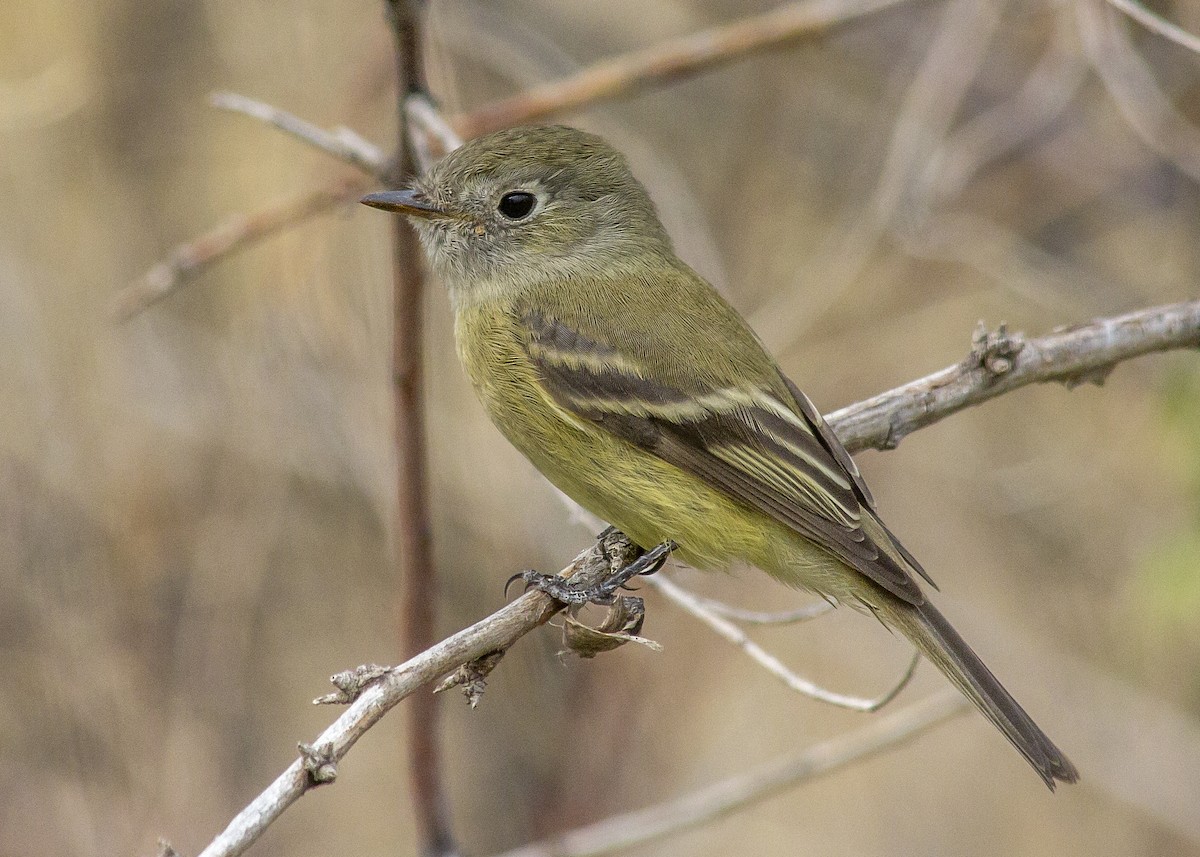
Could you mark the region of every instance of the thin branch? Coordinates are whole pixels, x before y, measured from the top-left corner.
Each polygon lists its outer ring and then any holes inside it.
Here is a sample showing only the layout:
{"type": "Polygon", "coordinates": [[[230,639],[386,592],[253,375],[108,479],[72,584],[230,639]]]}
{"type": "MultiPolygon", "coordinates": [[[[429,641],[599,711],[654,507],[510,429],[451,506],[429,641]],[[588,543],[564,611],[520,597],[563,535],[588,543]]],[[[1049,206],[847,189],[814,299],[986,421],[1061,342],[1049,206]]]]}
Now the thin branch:
{"type": "Polygon", "coordinates": [[[682,79],[731,61],[805,37],[820,35],[830,28],[899,5],[909,0],[811,0],[789,3],[766,13],[657,44],[651,47],[603,60],[561,80],[547,83],[450,119],[450,123],[464,139],[622,97],[660,84],[682,79]]]}
{"type": "MultiPolygon", "coordinates": [[[[393,216],[393,327],[392,358],[397,494],[395,525],[397,577],[401,584],[400,636],[406,657],[411,657],[435,644],[438,580],[433,554],[425,416],[423,331],[425,279],[423,257],[415,231],[406,218],[393,216]]],[[[406,738],[407,762],[420,853],[426,857],[458,854],[451,828],[440,741],[440,706],[434,696],[425,694],[413,701],[406,738]]],[[[397,150],[386,179],[390,187],[400,187],[418,167],[410,140],[407,105],[413,95],[424,92],[420,31],[423,10],[417,0],[385,0],[394,43],[396,84],[397,150]]]]}
{"type": "MultiPolygon", "coordinates": [[[[113,316],[118,321],[127,321],[189,282],[217,261],[292,225],[296,225],[335,206],[358,198],[370,186],[367,181],[343,180],[272,205],[250,215],[234,215],[201,237],[175,248],[168,259],[155,265],[138,280],[119,292],[113,302],[113,316]]],[[[240,113],[264,122],[377,178],[382,177],[389,167],[389,161],[380,149],[348,128],[340,127],[330,132],[272,105],[233,92],[217,92],[210,95],[210,103],[215,107],[240,113]]]]}
{"type": "Polygon", "coordinates": [[[389,161],[383,151],[350,129],[343,126],[327,131],[286,111],[261,101],[233,92],[213,92],[209,98],[210,104],[215,107],[249,116],[273,126],[309,145],[321,150],[372,176],[379,177],[385,170],[389,161]]]}
{"type": "Polygon", "coordinates": [[[1127,15],[1149,30],[1200,55],[1200,37],[1185,30],[1171,22],[1164,19],[1133,0],[1106,0],[1111,6],[1127,15]]]}
{"type": "Polygon", "coordinates": [[[777,658],[763,649],[735,624],[706,609],[698,597],[672,582],[664,574],[644,579],[670,600],[709,627],[781,681],[791,690],[814,699],[847,709],[873,713],[895,698],[911,680],[920,656],[916,651],[899,681],[880,697],[868,699],[841,694],[827,690],[792,672],[777,658]]]}
{"type": "Polygon", "coordinates": [[[959,411],[1032,383],[1062,382],[1070,387],[1089,382],[1099,384],[1118,363],[1149,353],[1200,346],[1200,300],[1155,307],[1069,327],[1036,339],[1024,340],[1019,336],[996,336],[974,350],[965,361],[827,415],[827,421],[850,451],[894,448],[904,436],[959,411]]]}
{"type": "MultiPolygon", "coordinates": [[[[380,671],[338,719],[308,746],[317,750],[325,763],[325,783],[336,777],[336,765],[359,739],[402,699],[465,665],[497,652],[504,652],[529,631],[547,622],[564,607],[539,591],[530,591],[468,628],[456,633],[396,667],[380,671]]],[[[231,821],[227,828],[206,847],[199,857],[233,857],[243,853],[287,808],[317,784],[306,771],[304,762],[314,754],[306,752],[231,821]]],[[[559,573],[565,576],[579,575],[585,581],[598,579],[610,569],[608,557],[599,541],[582,552],[559,573]]]]}
{"type": "Polygon", "coordinates": [[[462,145],[462,140],[424,93],[415,93],[406,99],[405,108],[408,118],[409,142],[413,149],[418,168],[421,172],[425,172],[441,157],[462,145]]]}
{"type": "MultiPolygon", "coordinates": [[[[1017,355],[1002,359],[998,338],[990,338],[991,354],[985,349],[971,360],[829,415],[829,423],[848,446],[857,451],[868,447],[891,448],[895,439],[955,412],[1030,383],[1053,380],[1076,383],[1097,378],[1123,360],[1157,351],[1200,346],[1200,300],[1150,309],[1074,327],[1026,343],[1017,355]],[[1011,361],[1007,373],[995,375],[1001,359],[1011,361]]],[[[449,637],[396,668],[368,688],[314,743],[334,765],[367,730],[404,697],[460,666],[511,646],[518,638],[548,621],[561,607],[539,592],[530,592],[472,626],[449,637]]],[[[267,826],[313,785],[300,758],[266,790],[246,807],[200,857],[227,857],[243,853],[267,826]]],[[[579,555],[562,573],[604,571],[609,562],[595,545],[579,555]]],[[[661,586],[653,577],[646,580],[661,586]]]]}
{"type": "Polygon", "coordinates": [[[755,625],[780,625],[802,623],[826,614],[835,609],[835,605],[827,601],[818,601],[806,606],[792,610],[771,612],[763,611],[754,611],[729,605],[713,599],[697,596],[692,593],[697,605],[711,613],[741,623],[755,625]]]}
{"type": "Polygon", "coordinates": [[[126,321],[166,297],[228,255],[257,243],[277,232],[341,205],[357,200],[368,187],[368,181],[347,179],[281,201],[248,215],[236,214],[203,235],[174,249],[166,260],[155,265],[139,279],[117,293],[112,303],[114,319],[126,321]]]}
{"type": "Polygon", "coordinates": [[[970,708],[966,701],[957,691],[947,690],[875,720],[854,732],[808,748],[793,758],[770,763],[661,804],[617,816],[540,842],[506,852],[498,857],[600,857],[708,823],[767,798],[885,750],[892,749],[970,708]]]}

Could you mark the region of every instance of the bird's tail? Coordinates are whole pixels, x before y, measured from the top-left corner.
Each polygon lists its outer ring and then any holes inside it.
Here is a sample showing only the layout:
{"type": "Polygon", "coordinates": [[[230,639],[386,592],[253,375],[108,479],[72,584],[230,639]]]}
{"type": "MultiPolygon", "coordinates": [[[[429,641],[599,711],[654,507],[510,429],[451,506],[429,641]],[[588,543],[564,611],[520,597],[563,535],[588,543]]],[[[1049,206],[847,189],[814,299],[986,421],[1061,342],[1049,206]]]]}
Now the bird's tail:
{"type": "Polygon", "coordinates": [[[927,601],[917,607],[897,600],[884,618],[905,634],[918,648],[1004,735],[1028,761],[1053,792],[1057,781],[1071,783],[1079,779],[1075,767],[1034,722],[942,615],[927,601]]]}

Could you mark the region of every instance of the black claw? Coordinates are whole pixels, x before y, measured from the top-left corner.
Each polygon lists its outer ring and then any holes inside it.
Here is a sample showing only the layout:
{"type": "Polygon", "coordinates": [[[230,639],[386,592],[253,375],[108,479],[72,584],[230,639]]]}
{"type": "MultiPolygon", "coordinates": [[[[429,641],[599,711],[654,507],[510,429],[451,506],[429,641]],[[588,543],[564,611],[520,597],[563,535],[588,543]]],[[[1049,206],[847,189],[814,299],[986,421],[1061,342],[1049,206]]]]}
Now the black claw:
{"type": "Polygon", "coordinates": [[[627,585],[634,577],[653,574],[661,568],[670,554],[678,546],[672,541],[666,541],[652,549],[598,583],[591,586],[581,586],[556,575],[545,575],[529,569],[510,578],[506,587],[519,578],[525,580],[527,589],[537,589],[566,604],[575,605],[590,603],[609,605],[613,603],[619,590],[624,589],[635,591],[627,585]]]}
{"type": "MultiPolygon", "coordinates": [[[[507,598],[509,589],[512,583],[520,579],[526,579],[525,576],[530,570],[524,570],[526,571],[519,572],[511,576],[504,585],[503,592],[505,598],[507,598]]],[[[528,591],[529,587],[528,580],[524,591],[528,591]]]]}

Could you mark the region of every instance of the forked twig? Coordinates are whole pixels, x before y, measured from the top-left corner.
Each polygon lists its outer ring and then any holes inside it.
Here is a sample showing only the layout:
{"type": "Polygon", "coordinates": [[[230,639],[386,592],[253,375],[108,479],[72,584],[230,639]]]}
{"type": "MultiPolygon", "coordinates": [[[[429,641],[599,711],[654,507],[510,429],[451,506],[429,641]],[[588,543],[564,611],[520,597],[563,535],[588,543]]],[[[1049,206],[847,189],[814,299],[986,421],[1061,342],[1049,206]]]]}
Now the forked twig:
{"type": "MultiPolygon", "coordinates": [[[[986,354],[830,415],[827,420],[849,448],[858,450],[877,445],[887,449],[886,439],[902,436],[960,410],[1030,383],[1051,380],[1083,380],[1108,371],[1119,362],[1151,351],[1200,346],[1200,301],[1144,310],[1114,319],[1102,319],[1029,342],[1011,361],[1006,375],[997,376],[980,368],[989,362],[986,354]],[[1024,353],[1033,346],[1027,366],[1024,353]]],[[[451,636],[391,671],[370,687],[310,746],[328,749],[328,759],[339,760],[368,729],[403,698],[468,662],[511,646],[517,639],[550,619],[562,607],[540,592],[530,592],[472,626],[451,636]]],[[[275,782],[249,804],[209,846],[200,857],[224,857],[243,853],[287,807],[314,785],[299,758],[275,782]]],[[[947,692],[944,698],[963,708],[967,703],[947,692]]],[[[588,549],[567,568],[574,569],[590,554],[588,549]]]]}
{"type": "Polygon", "coordinates": [[[672,582],[664,574],[645,579],[670,600],[709,627],[786,685],[791,690],[814,699],[847,709],[865,712],[876,711],[895,698],[911,680],[921,656],[915,651],[906,669],[897,683],[881,696],[871,699],[856,697],[829,691],[789,670],[780,660],[757,644],[740,628],[732,622],[706,608],[698,597],[672,582]]]}

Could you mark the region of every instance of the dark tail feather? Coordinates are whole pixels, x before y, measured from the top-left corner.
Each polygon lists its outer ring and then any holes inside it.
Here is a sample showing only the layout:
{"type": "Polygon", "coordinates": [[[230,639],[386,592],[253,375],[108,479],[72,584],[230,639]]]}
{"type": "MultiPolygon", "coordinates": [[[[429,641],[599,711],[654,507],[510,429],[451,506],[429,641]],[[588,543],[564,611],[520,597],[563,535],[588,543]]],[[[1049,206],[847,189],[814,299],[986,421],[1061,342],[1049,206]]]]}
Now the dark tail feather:
{"type": "Polygon", "coordinates": [[[1079,779],[1075,767],[1033,721],[941,614],[927,601],[918,607],[896,601],[886,620],[898,627],[921,651],[1005,736],[1027,760],[1053,792],[1057,781],[1071,783],[1079,779]]]}

